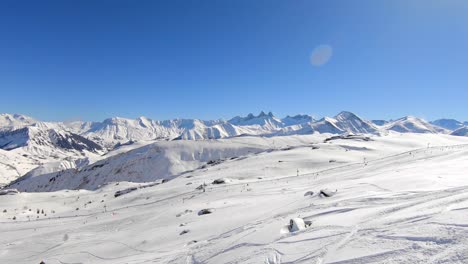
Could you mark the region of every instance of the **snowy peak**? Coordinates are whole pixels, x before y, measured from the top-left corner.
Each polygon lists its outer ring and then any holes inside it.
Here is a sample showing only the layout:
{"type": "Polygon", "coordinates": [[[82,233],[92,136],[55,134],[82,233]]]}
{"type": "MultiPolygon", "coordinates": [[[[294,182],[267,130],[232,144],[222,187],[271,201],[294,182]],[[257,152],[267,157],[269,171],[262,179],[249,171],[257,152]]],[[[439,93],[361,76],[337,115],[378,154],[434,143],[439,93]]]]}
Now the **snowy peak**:
{"type": "Polygon", "coordinates": [[[342,111],[334,117],[336,120],[341,121],[360,120],[362,119],[358,117],[358,116],[351,112],[347,111],[342,111]]]}
{"type": "Polygon", "coordinates": [[[402,133],[445,133],[450,132],[445,129],[431,124],[425,120],[415,117],[411,116],[407,116],[388,123],[385,127],[386,129],[402,133]]]}
{"type": "Polygon", "coordinates": [[[6,131],[0,132],[0,148],[6,150],[10,150],[18,148],[24,146],[26,146],[31,137],[30,133],[32,128],[24,127],[26,128],[15,129],[17,130],[6,131]]]}
{"type": "Polygon", "coordinates": [[[334,123],[337,127],[344,131],[356,134],[362,133],[367,134],[373,134],[378,133],[378,129],[375,125],[368,121],[362,119],[355,114],[347,111],[343,111],[334,117],[335,120],[331,120],[330,122],[334,123]]]}
{"type": "Polygon", "coordinates": [[[5,114],[0,114],[0,130],[13,129],[19,128],[35,124],[37,121],[31,117],[19,114],[11,114],[3,113],[5,114]]]}

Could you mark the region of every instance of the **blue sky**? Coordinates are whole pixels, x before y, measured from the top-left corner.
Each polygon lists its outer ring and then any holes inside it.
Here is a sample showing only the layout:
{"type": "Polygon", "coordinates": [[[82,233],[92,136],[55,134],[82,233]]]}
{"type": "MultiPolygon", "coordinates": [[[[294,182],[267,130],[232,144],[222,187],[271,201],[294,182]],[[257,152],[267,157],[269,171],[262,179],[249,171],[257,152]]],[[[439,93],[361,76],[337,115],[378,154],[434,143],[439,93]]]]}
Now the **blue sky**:
{"type": "Polygon", "coordinates": [[[369,119],[389,119],[411,114],[431,120],[446,116],[468,121],[468,2],[463,0],[436,0],[350,1],[341,0],[305,1],[246,0],[226,1],[121,1],[117,0],[99,1],[8,1],[0,1],[0,87],[1,95],[0,112],[21,113],[45,120],[100,120],[112,116],[134,117],[143,116],[158,119],[181,117],[206,119],[225,118],[265,110],[282,117],[287,114],[306,113],[319,117],[349,110],[369,119]],[[334,51],[327,63],[317,67],[311,63],[311,53],[319,45],[328,45],[334,51]]]}

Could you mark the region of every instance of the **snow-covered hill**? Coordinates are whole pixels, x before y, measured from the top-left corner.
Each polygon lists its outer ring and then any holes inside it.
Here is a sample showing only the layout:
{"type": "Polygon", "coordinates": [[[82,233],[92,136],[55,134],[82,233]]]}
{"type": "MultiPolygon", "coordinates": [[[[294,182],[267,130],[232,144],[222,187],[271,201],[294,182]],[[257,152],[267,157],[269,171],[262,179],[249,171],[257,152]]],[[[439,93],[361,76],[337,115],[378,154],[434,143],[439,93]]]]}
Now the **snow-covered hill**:
{"type": "Polygon", "coordinates": [[[223,162],[242,157],[268,149],[270,145],[260,142],[251,145],[244,142],[250,142],[246,137],[242,142],[218,140],[208,141],[163,141],[148,145],[104,159],[79,169],[73,169],[41,175],[26,175],[9,186],[22,191],[53,191],[65,189],[97,189],[109,183],[122,181],[137,182],[149,182],[164,179],[170,179],[182,173],[223,162]]]}

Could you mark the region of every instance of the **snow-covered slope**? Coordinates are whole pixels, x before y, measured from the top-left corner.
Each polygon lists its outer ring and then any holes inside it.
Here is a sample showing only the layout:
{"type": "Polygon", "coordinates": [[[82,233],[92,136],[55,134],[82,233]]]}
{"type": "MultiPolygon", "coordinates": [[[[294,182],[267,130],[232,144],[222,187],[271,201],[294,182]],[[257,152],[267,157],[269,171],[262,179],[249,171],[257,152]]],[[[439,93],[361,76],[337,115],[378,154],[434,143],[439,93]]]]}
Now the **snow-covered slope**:
{"type": "Polygon", "coordinates": [[[468,137],[468,126],[464,126],[452,132],[451,135],[458,136],[463,136],[468,137]]]}
{"type": "Polygon", "coordinates": [[[38,124],[29,126],[13,130],[8,130],[0,131],[0,135],[1,163],[3,168],[0,177],[0,184],[4,184],[21,176],[29,172],[33,174],[40,174],[62,170],[82,166],[94,161],[101,154],[105,153],[101,146],[84,137],[59,129],[50,129],[46,126],[38,124]]]}
{"type": "Polygon", "coordinates": [[[41,161],[32,157],[24,155],[24,156],[14,152],[0,149],[0,187],[14,180],[40,165],[41,161]]]}
{"type": "MultiPolygon", "coordinates": [[[[23,193],[0,196],[0,263],[7,263],[113,263],[280,263],[464,263],[468,262],[467,235],[468,182],[466,178],[468,150],[468,138],[431,134],[391,134],[387,136],[373,137],[371,141],[348,139],[336,139],[324,144],[321,135],[294,136],[268,138],[250,137],[229,139],[230,144],[241,144],[247,147],[270,145],[282,146],[273,151],[266,151],[195,170],[160,185],[125,183],[108,185],[96,191],[61,191],[53,193],[23,193]],[[293,218],[296,224],[299,218],[308,223],[297,230],[287,228],[293,218]],[[332,198],[320,194],[321,190],[331,190],[332,198]],[[115,192],[124,190],[126,194],[114,198],[115,192]],[[217,179],[225,179],[224,184],[212,184],[217,179]],[[205,182],[206,187],[196,189],[205,182]],[[427,148],[427,141],[434,147],[427,148]]],[[[193,140],[186,144],[199,144],[193,140]]]]}
{"type": "Polygon", "coordinates": [[[448,134],[450,131],[432,124],[422,119],[411,116],[407,116],[391,122],[387,123],[384,127],[385,129],[394,131],[402,133],[439,133],[448,134]]]}

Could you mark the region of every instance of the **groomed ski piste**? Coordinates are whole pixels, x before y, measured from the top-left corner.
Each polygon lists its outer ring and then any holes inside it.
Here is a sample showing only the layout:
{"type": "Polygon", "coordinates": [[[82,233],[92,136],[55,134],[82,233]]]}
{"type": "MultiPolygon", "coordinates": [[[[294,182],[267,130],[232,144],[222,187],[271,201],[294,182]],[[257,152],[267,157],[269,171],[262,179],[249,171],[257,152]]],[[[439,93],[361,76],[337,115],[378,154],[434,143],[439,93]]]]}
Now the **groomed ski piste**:
{"type": "MultiPolygon", "coordinates": [[[[392,132],[383,136],[337,138],[325,141],[329,136],[322,134],[263,138],[259,137],[241,137],[200,142],[190,141],[183,144],[193,144],[193,153],[202,152],[211,141],[216,143],[210,153],[216,160],[195,161],[180,154],[177,148],[166,148],[168,160],[175,166],[156,173],[172,173],[171,178],[161,174],[157,182],[109,182],[99,187],[76,190],[61,189],[53,192],[21,192],[0,196],[0,263],[136,263],[419,263],[468,263],[468,138],[437,134],[402,134],[392,132]],[[233,145],[238,146],[238,151],[223,151],[233,145]],[[243,146],[250,151],[241,151],[243,146]],[[290,227],[292,219],[295,228],[290,227]]],[[[135,151],[125,155],[140,155],[135,151]]],[[[144,171],[152,167],[145,163],[144,171]]]]}

